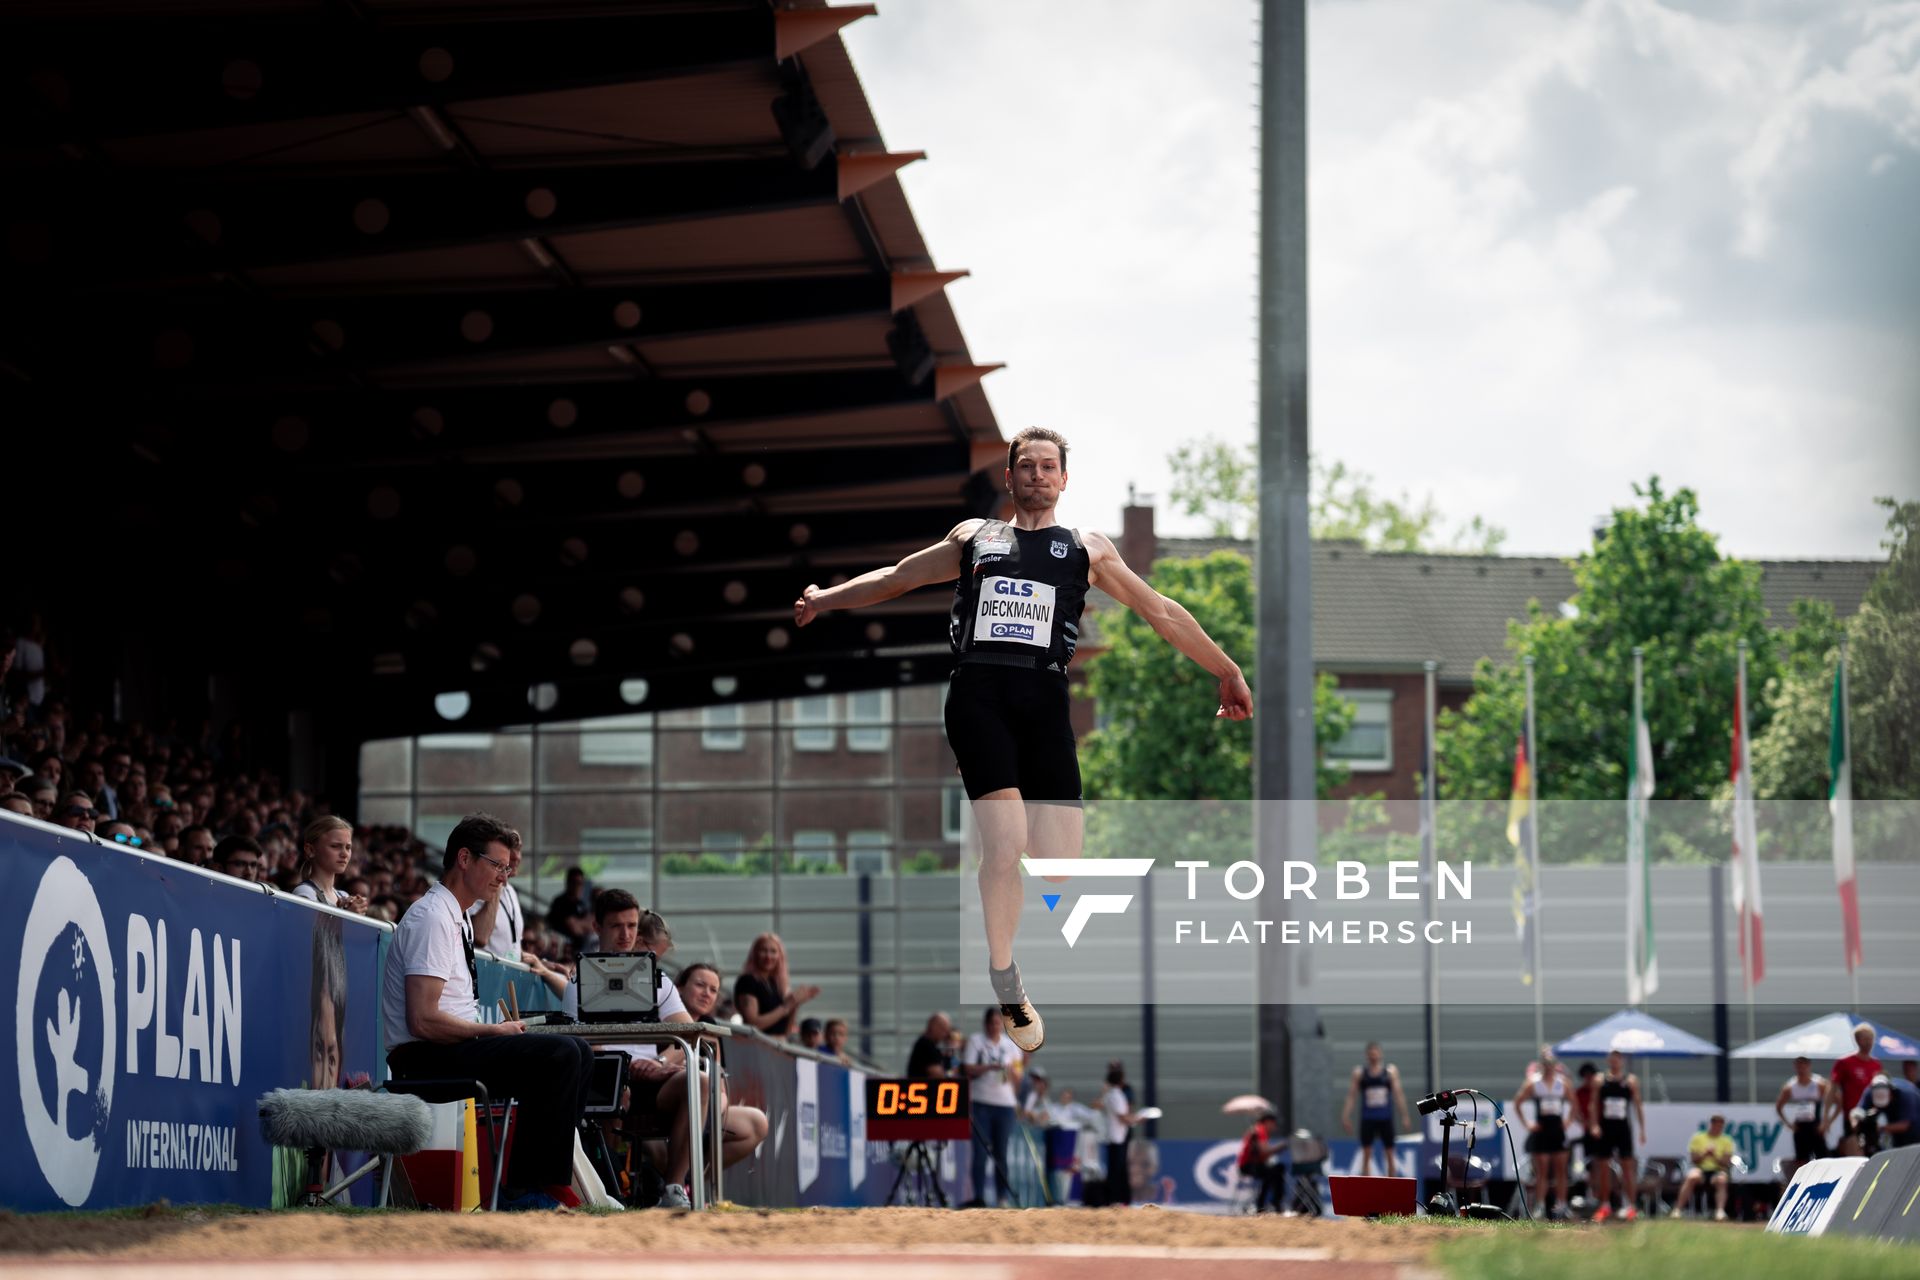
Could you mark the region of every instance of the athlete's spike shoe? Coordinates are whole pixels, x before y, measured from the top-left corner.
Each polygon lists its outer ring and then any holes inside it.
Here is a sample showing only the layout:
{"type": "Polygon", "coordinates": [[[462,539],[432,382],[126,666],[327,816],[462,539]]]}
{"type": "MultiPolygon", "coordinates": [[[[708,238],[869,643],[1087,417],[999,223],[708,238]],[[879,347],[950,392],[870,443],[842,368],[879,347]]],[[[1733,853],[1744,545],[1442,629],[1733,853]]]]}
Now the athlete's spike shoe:
{"type": "Polygon", "coordinates": [[[1023,993],[1017,1002],[1002,1003],[998,1006],[1004,1018],[1006,1033],[1023,1052],[1032,1053],[1041,1048],[1045,1037],[1043,1021],[1035,1008],[1023,993]]]}

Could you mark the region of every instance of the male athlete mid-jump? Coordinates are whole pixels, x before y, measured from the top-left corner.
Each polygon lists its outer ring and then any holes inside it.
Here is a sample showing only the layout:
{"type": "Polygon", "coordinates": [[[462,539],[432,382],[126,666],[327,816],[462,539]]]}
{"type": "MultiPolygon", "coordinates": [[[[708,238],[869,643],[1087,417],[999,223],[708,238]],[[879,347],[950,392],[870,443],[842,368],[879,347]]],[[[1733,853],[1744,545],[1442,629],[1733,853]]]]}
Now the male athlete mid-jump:
{"type": "Polygon", "coordinates": [[[1145,619],[1155,631],[1219,680],[1218,716],[1238,721],[1252,715],[1252,695],[1239,669],[1182,606],[1162,596],[1128,568],[1107,536],[1061,528],[1055,523],[1055,506],[1067,483],[1067,441],[1056,432],[1038,427],[1021,430],[1010,443],[1006,483],[1015,505],[1014,520],[972,519],[958,524],[939,542],[900,561],[825,590],[809,584],[794,605],[796,625],[805,626],[821,613],[871,606],[925,585],[958,579],[949,634],[957,660],[945,709],[945,725],[975,814],[983,856],[979,874],[992,985],[1012,1040],[1029,1053],[1044,1043],[1044,1025],[1024,991],[1012,948],[1024,899],[1019,856],[1078,857],[1082,846],[1081,788],[1065,670],[1074,652],[1085,593],[1094,584],[1145,619]]]}

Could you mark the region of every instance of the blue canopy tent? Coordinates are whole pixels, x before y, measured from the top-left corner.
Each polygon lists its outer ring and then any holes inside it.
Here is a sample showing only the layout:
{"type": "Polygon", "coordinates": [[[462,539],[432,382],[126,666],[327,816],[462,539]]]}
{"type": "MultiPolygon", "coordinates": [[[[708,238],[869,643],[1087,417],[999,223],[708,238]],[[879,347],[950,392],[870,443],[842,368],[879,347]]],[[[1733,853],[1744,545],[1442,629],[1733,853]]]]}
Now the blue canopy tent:
{"type": "Polygon", "coordinates": [[[1556,1044],[1555,1053],[1562,1057],[1605,1054],[1617,1050],[1632,1057],[1689,1057],[1718,1056],[1721,1052],[1718,1046],[1637,1010],[1627,1009],[1618,1012],[1556,1044]]]}
{"type": "Polygon", "coordinates": [[[1920,1040],[1885,1025],[1844,1012],[1834,1012],[1753,1042],[1734,1050],[1731,1056],[1738,1059],[1789,1059],[1806,1056],[1817,1061],[1845,1057],[1856,1051],[1852,1028],[1864,1022],[1875,1030],[1873,1055],[1881,1060],[1920,1059],[1920,1040]]]}

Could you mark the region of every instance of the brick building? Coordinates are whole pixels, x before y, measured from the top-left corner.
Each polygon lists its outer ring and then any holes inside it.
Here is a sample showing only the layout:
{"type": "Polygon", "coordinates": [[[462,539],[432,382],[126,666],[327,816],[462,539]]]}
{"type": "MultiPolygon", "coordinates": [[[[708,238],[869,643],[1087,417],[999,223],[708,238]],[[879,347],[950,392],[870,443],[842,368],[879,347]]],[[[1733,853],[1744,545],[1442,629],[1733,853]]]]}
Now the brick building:
{"type": "MultiPolygon", "coordinates": [[[[1437,699],[1440,709],[1459,708],[1471,695],[1473,670],[1479,659],[1505,660],[1508,622],[1526,617],[1530,600],[1547,609],[1566,608],[1575,588],[1570,568],[1559,558],[1370,552],[1352,542],[1317,542],[1312,549],[1313,648],[1316,670],[1332,673],[1357,714],[1352,731],[1329,752],[1352,772],[1335,797],[1380,793],[1390,800],[1418,799],[1417,772],[1423,739],[1424,661],[1437,661],[1437,699]]],[[[1763,597],[1772,626],[1789,625],[1793,600],[1810,597],[1828,602],[1843,620],[1857,611],[1869,584],[1885,563],[1872,560],[1761,560],[1763,597]]],[[[1124,508],[1118,546],[1128,563],[1143,572],[1159,558],[1196,558],[1224,548],[1252,557],[1254,547],[1247,540],[1159,538],[1151,505],[1124,508]]],[[[1091,729],[1098,709],[1082,702],[1078,729],[1091,729]]],[[[1096,610],[1120,607],[1097,590],[1090,597],[1096,610]]],[[[1098,652],[1097,612],[1085,653],[1098,652]]]]}

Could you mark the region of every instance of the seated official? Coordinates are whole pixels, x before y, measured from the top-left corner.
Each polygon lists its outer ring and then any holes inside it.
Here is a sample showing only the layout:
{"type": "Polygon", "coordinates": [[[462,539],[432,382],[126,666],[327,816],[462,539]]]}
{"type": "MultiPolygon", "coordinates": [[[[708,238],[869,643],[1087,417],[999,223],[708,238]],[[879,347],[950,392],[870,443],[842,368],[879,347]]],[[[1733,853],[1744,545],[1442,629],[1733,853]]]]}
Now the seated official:
{"type": "Polygon", "coordinates": [[[912,1045],[905,1073],[908,1079],[946,1078],[954,1073],[952,1058],[948,1047],[952,1030],[951,1019],[943,1012],[936,1012],[929,1016],[923,1033],[912,1045]]]}
{"type": "Polygon", "coordinates": [[[1280,1135],[1277,1115],[1270,1110],[1262,1113],[1243,1138],[1236,1164],[1237,1170],[1242,1176],[1257,1180],[1258,1186],[1254,1204],[1254,1212],[1281,1212],[1284,1207],[1286,1172],[1285,1158],[1287,1143],[1280,1135]]]}
{"type": "Polygon", "coordinates": [[[1735,1155],[1734,1140],[1724,1132],[1726,1120],[1725,1115],[1715,1114],[1710,1119],[1708,1130],[1695,1133],[1689,1142],[1688,1157],[1692,1166],[1685,1176],[1669,1216],[1678,1218],[1704,1180],[1711,1184],[1715,1197],[1715,1220],[1725,1221],[1730,1175],[1735,1155]]]}
{"type": "Polygon", "coordinates": [[[441,880],[405,912],[393,934],[383,976],[382,1011],[391,1070],[397,1080],[465,1078],[481,1080],[492,1098],[518,1100],[518,1122],[501,1193],[504,1207],[537,1208],[575,1202],[570,1189],[575,1128],[583,1115],[593,1052],[584,1042],[564,1035],[527,1035],[523,1021],[479,1022],[477,971],[468,908],[507,876],[510,828],[487,814],[464,817],[446,841],[441,880]]]}

